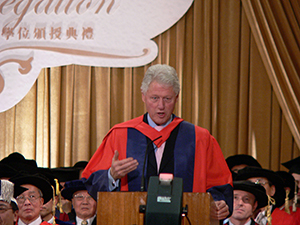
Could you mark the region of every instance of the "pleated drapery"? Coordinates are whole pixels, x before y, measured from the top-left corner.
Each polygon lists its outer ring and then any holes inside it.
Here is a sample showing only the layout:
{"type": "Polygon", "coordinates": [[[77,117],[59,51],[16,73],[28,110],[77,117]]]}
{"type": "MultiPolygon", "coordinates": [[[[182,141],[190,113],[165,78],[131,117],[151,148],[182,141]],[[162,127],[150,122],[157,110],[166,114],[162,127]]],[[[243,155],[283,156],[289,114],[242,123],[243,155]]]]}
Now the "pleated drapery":
{"type": "MultiPolygon", "coordinates": [[[[158,57],[151,64],[162,63],[171,65],[177,70],[181,85],[179,100],[176,106],[175,114],[192,123],[206,128],[213,134],[219,143],[225,157],[235,154],[252,154],[265,168],[276,170],[285,169],[279,164],[300,155],[299,149],[300,141],[299,133],[300,125],[299,101],[300,97],[300,59],[299,47],[300,43],[300,0],[268,0],[264,1],[254,0],[195,0],[188,12],[171,28],[153,39],[159,47],[158,57]]],[[[48,167],[71,166],[80,160],[89,160],[110,128],[115,124],[131,119],[145,113],[145,108],[141,98],[140,87],[145,71],[150,65],[133,68],[108,68],[74,65],[43,69],[34,85],[24,99],[14,107],[0,114],[0,159],[15,151],[22,153],[27,158],[36,159],[39,166],[48,167]]]]}

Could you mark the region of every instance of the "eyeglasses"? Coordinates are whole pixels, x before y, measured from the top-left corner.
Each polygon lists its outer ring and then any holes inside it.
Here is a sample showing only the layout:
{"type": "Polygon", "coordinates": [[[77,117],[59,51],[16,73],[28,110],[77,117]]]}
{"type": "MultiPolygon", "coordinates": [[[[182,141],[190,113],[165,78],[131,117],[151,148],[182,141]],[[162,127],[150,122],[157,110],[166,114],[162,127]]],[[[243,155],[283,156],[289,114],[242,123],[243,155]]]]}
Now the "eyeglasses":
{"type": "Polygon", "coordinates": [[[24,203],[26,200],[27,198],[31,203],[35,203],[36,202],[38,198],[43,197],[41,196],[29,195],[28,197],[22,196],[18,196],[16,199],[19,205],[20,204],[24,204],[24,203]]]}
{"type": "Polygon", "coordinates": [[[74,194],[74,198],[79,201],[83,201],[85,197],[87,199],[85,200],[90,200],[93,198],[89,195],[76,194],[75,196],[74,194]]]}
{"type": "Polygon", "coordinates": [[[2,214],[9,210],[10,209],[12,209],[12,207],[1,207],[0,205],[0,214],[2,214]]]}

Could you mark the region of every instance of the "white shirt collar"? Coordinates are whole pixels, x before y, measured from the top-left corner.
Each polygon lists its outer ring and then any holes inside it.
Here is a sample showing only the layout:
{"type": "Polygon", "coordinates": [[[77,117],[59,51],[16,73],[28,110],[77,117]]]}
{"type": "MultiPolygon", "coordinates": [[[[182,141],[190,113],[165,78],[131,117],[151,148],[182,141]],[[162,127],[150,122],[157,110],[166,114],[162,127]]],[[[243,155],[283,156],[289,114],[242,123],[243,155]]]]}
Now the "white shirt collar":
{"type": "MultiPolygon", "coordinates": [[[[86,220],[88,223],[88,225],[91,225],[96,216],[96,213],[94,216],[86,220]]],[[[83,220],[77,216],[76,217],[76,224],[81,225],[81,223],[83,220]]]]}
{"type": "MultiPolygon", "coordinates": [[[[251,218],[247,223],[243,224],[246,225],[251,225],[251,218]]],[[[229,225],[234,225],[230,220],[229,218],[229,225]]]]}
{"type": "Polygon", "coordinates": [[[25,224],[19,217],[18,221],[18,225],[40,225],[42,222],[42,220],[40,216],[37,218],[37,219],[32,222],[28,224],[25,224]]]}
{"type": "Polygon", "coordinates": [[[52,217],[48,222],[47,220],[48,223],[53,224],[54,220],[54,217],[52,217]]]}

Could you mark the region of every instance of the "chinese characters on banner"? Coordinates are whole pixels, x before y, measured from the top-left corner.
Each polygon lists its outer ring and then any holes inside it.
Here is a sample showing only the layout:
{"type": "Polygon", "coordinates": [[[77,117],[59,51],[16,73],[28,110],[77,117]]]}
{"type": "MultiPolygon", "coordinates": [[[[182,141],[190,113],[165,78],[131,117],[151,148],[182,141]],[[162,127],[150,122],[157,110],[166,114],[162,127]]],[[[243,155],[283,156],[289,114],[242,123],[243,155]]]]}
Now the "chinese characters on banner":
{"type": "Polygon", "coordinates": [[[75,40],[79,38],[83,39],[81,40],[88,39],[92,39],[93,37],[93,28],[91,27],[84,27],[80,30],[78,30],[74,27],[67,27],[65,31],[60,27],[50,27],[49,31],[50,32],[46,33],[46,27],[36,27],[31,31],[29,28],[25,27],[19,27],[15,35],[15,30],[10,27],[4,27],[2,30],[2,37],[4,37],[7,41],[9,38],[13,38],[15,37],[19,40],[44,40],[48,39],[49,40],[53,40],[57,39],[60,40],[64,39],[67,40],[71,38],[75,40]]]}

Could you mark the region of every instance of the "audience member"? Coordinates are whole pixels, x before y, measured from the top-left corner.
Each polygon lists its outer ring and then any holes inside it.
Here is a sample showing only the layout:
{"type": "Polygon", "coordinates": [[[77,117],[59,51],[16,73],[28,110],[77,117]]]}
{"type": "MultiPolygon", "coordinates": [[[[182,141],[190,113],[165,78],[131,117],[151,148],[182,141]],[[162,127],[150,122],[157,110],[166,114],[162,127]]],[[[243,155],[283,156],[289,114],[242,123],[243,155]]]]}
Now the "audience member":
{"type": "Polygon", "coordinates": [[[96,225],[97,221],[96,216],[97,204],[96,200],[92,198],[93,197],[89,195],[87,190],[82,180],[74,180],[65,183],[65,187],[62,191],[62,196],[66,199],[72,201],[72,205],[75,211],[76,216],[75,221],[75,225],[79,224],[84,225],[96,225]]]}
{"type": "Polygon", "coordinates": [[[226,162],[230,170],[236,173],[241,169],[242,169],[245,167],[250,166],[262,168],[262,167],[260,164],[253,156],[245,154],[235,154],[237,155],[233,155],[226,158],[226,162]]]}
{"type": "Polygon", "coordinates": [[[226,158],[226,162],[232,174],[233,181],[235,178],[239,170],[244,168],[248,166],[250,166],[262,168],[258,161],[252,156],[251,155],[243,154],[235,154],[237,155],[233,155],[226,158]]]}
{"type": "MultiPolygon", "coordinates": [[[[64,167],[52,168],[50,169],[52,174],[58,179],[62,188],[63,189],[66,182],[80,179],[81,174],[88,162],[86,161],[79,161],[75,163],[73,167],[64,167]]],[[[69,221],[75,221],[75,212],[73,208],[72,207],[72,202],[67,199],[65,199],[62,195],[59,205],[63,211],[63,212],[67,214],[69,218],[69,221]]],[[[58,216],[57,212],[55,216],[58,216]]],[[[63,219],[62,219],[62,220],[66,221],[63,219]]]]}
{"type": "MultiPolygon", "coordinates": [[[[280,207],[284,204],[285,200],[285,196],[284,183],[283,181],[274,171],[266,169],[255,167],[246,167],[240,170],[239,169],[237,176],[235,180],[248,180],[261,185],[265,188],[267,194],[270,198],[266,210],[254,213],[255,221],[259,224],[264,225],[268,222],[270,223],[274,214],[278,213],[278,207],[280,207]]],[[[273,225],[275,224],[275,221],[271,221],[273,225]]]]}
{"type": "Polygon", "coordinates": [[[38,169],[39,173],[45,176],[51,185],[51,186],[53,190],[53,195],[51,199],[46,203],[42,206],[40,214],[41,214],[41,218],[49,223],[54,223],[55,220],[55,224],[66,224],[63,222],[68,221],[69,221],[69,217],[65,212],[64,214],[63,210],[58,207],[57,206],[59,202],[61,193],[60,192],[61,188],[62,188],[57,178],[52,174],[50,169],[48,168],[43,168],[39,167],[38,169]]]}
{"type": "Polygon", "coordinates": [[[296,184],[298,188],[295,188],[295,190],[298,189],[298,191],[296,195],[295,193],[296,198],[295,199],[295,203],[298,208],[300,207],[300,173],[300,156],[296,158],[281,164],[284,166],[288,169],[289,169],[289,173],[293,176],[296,182],[296,184]]]}
{"type": "Polygon", "coordinates": [[[0,224],[3,225],[13,225],[16,223],[18,216],[18,205],[16,200],[14,197],[21,194],[28,189],[22,187],[16,186],[11,182],[7,180],[0,180],[0,224]]]}
{"type": "Polygon", "coordinates": [[[233,181],[234,195],[234,205],[233,212],[230,218],[225,221],[224,220],[224,224],[233,225],[254,225],[256,224],[252,217],[255,210],[265,207],[268,203],[268,197],[264,188],[260,184],[256,184],[250,181],[233,181]]]}
{"type": "Polygon", "coordinates": [[[277,171],[276,174],[282,178],[284,182],[284,186],[286,193],[285,204],[280,207],[279,208],[279,212],[273,216],[273,220],[276,221],[276,224],[283,224],[287,225],[294,224],[300,224],[300,208],[295,207],[295,202],[293,202],[295,194],[295,180],[293,176],[289,173],[285,171],[277,171]]]}
{"type": "Polygon", "coordinates": [[[18,225],[40,225],[38,224],[46,225],[50,223],[42,220],[40,213],[41,207],[46,203],[51,200],[53,192],[51,185],[46,179],[39,174],[33,174],[21,173],[16,176],[10,179],[15,185],[19,185],[23,187],[28,189],[16,198],[19,208],[18,216],[19,218],[17,222],[18,225]]]}

